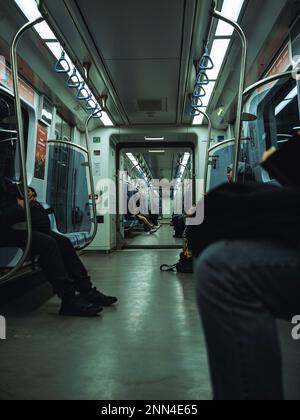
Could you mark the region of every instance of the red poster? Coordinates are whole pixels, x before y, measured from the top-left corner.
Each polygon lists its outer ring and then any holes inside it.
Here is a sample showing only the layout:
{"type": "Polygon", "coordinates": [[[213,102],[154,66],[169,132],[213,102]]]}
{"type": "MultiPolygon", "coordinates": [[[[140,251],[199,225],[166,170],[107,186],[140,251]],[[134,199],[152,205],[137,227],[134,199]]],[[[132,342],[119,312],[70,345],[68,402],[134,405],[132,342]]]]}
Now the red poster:
{"type": "Polygon", "coordinates": [[[48,133],[47,127],[41,124],[38,124],[37,135],[36,153],[35,160],[35,171],[34,176],[39,179],[43,180],[45,179],[46,157],[46,156],[48,133]]]}

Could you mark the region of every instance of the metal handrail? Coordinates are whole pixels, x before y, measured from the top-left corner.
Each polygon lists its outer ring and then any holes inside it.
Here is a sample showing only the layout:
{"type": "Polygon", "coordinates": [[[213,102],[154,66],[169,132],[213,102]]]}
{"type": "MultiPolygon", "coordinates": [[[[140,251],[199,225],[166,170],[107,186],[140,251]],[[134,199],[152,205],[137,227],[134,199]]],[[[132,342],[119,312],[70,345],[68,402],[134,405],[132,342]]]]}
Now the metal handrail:
{"type": "Polygon", "coordinates": [[[24,192],[24,204],[27,232],[27,242],[21,258],[12,270],[0,278],[0,283],[6,282],[12,278],[19,270],[23,265],[30,252],[32,240],[32,227],[30,207],[29,197],[27,193],[28,187],[26,161],[26,154],[24,138],[24,133],[21,103],[19,92],[18,75],[18,67],[17,50],[18,44],[23,34],[28,30],[32,28],[37,24],[43,22],[44,18],[41,17],[33,21],[27,23],[21,27],[14,37],[11,46],[10,53],[13,81],[13,86],[15,105],[17,116],[17,128],[19,143],[19,148],[21,164],[21,170],[24,192]]]}
{"type": "Polygon", "coordinates": [[[85,148],[75,143],[73,143],[68,141],[60,140],[49,140],[48,139],[47,144],[59,144],[69,146],[71,146],[80,150],[88,154],[88,150],[85,148]]]}
{"type": "MultiPolygon", "coordinates": [[[[235,142],[236,139],[234,138],[230,139],[228,139],[218,143],[217,144],[212,146],[209,150],[209,154],[210,156],[211,152],[216,150],[217,149],[222,147],[223,146],[232,142],[235,142]]],[[[248,137],[244,137],[246,138],[241,138],[241,141],[248,141],[251,139],[248,137]]]]}
{"type": "MultiPolygon", "coordinates": [[[[295,72],[295,70],[285,72],[276,74],[263,79],[262,79],[246,88],[243,93],[243,96],[245,96],[258,88],[264,85],[283,78],[289,76],[293,76],[293,75],[295,72]]],[[[300,70],[297,71],[300,72],[300,70]]]]}
{"type": "Polygon", "coordinates": [[[90,240],[83,246],[78,249],[79,251],[83,250],[91,244],[95,238],[97,233],[98,228],[97,219],[97,209],[95,193],[94,178],[93,179],[92,164],[91,153],[89,141],[89,133],[88,126],[90,122],[93,118],[93,114],[91,114],[87,119],[85,125],[85,132],[86,146],[88,162],[90,185],[92,199],[93,215],[93,219],[92,217],[91,221],[93,224],[93,231],[92,231],[90,240]]]}
{"type": "Polygon", "coordinates": [[[212,131],[212,123],[211,119],[208,114],[200,110],[199,109],[200,114],[201,114],[207,119],[208,123],[208,137],[206,151],[205,162],[204,181],[204,193],[208,192],[207,191],[208,170],[209,162],[209,151],[211,143],[212,131]]]}
{"type": "Polygon", "coordinates": [[[241,70],[239,86],[238,99],[237,111],[236,128],[236,140],[234,157],[233,170],[233,181],[237,183],[238,177],[238,168],[240,149],[241,144],[242,122],[243,98],[243,94],[245,86],[246,65],[247,57],[247,40],[245,34],[240,25],[236,22],[224,16],[219,12],[215,10],[213,16],[227,23],[232,26],[236,31],[240,37],[242,45],[242,49],[241,70]]]}

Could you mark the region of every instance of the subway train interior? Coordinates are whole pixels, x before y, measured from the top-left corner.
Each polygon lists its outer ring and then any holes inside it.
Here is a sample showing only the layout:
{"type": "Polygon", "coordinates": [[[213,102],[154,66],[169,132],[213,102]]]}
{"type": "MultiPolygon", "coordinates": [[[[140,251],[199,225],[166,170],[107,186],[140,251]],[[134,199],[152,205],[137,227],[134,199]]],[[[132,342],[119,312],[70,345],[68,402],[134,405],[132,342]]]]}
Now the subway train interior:
{"type": "Polygon", "coordinates": [[[86,400],[103,401],[123,401],[124,408],[136,401],[148,401],[148,414],[198,414],[201,400],[300,400],[300,178],[299,174],[300,144],[300,0],[9,0],[0,2],[0,400],[86,400]]]}

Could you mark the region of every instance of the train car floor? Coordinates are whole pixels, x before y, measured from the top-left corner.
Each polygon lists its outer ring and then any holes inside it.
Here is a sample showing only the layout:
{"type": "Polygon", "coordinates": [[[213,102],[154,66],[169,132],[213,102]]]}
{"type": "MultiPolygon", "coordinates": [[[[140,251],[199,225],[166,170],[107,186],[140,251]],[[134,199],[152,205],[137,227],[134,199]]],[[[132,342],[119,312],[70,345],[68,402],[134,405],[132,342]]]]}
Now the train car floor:
{"type": "Polygon", "coordinates": [[[94,319],[64,318],[58,317],[59,300],[54,297],[35,309],[24,304],[20,310],[20,302],[6,310],[7,328],[7,341],[0,341],[0,399],[38,399],[131,400],[140,399],[177,400],[210,399],[211,395],[208,367],[204,340],[195,303],[193,276],[159,272],[160,264],[177,262],[179,251],[118,251],[110,255],[86,254],[83,258],[97,287],[106,293],[118,296],[120,300],[118,307],[106,309],[100,317],[94,319]]]}
{"type": "MultiPolygon", "coordinates": [[[[118,296],[120,300],[119,306],[105,310],[99,318],[89,319],[58,317],[60,301],[56,298],[49,298],[51,291],[47,284],[41,285],[37,289],[14,301],[0,312],[7,319],[7,341],[0,340],[0,400],[56,399],[81,400],[191,400],[212,399],[205,345],[195,301],[193,276],[159,272],[159,266],[164,263],[171,264],[177,260],[179,251],[155,250],[127,250],[106,255],[93,253],[82,256],[97,287],[106,293],[118,296]]],[[[291,324],[279,323],[280,334],[283,345],[283,353],[286,393],[287,399],[300,399],[300,364],[299,359],[300,341],[296,342],[291,340],[291,324]]]]}
{"type": "Polygon", "coordinates": [[[170,226],[170,222],[165,222],[163,221],[159,230],[153,234],[150,234],[146,232],[140,231],[139,232],[135,231],[129,232],[126,236],[125,242],[126,242],[125,249],[145,249],[149,248],[156,249],[166,248],[171,249],[171,248],[178,249],[182,248],[183,244],[183,239],[178,239],[173,237],[174,233],[173,227],[170,226]]]}

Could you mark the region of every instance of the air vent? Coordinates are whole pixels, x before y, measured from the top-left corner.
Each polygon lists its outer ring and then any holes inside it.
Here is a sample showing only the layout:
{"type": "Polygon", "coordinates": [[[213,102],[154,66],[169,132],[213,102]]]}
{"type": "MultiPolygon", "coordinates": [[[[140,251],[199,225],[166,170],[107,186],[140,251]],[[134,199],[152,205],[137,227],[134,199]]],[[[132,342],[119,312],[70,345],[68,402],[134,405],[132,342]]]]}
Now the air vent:
{"type": "Polygon", "coordinates": [[[163,103],[162,99],[138,99],[137,102],[139,111],[144,112],[159,112],[163,111],[163,103]]]}

